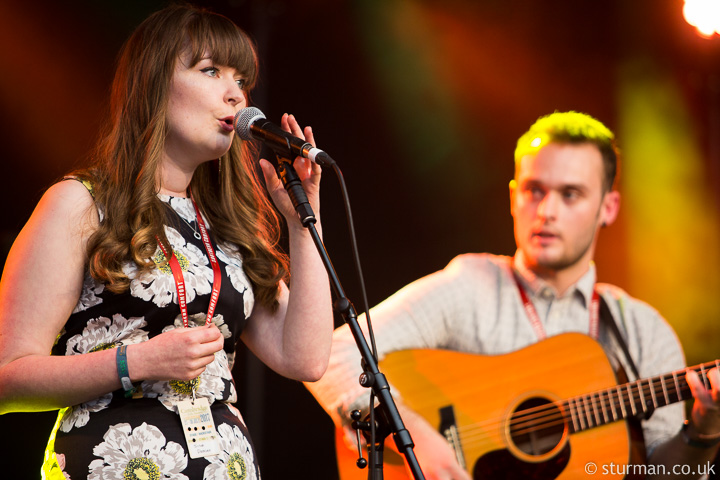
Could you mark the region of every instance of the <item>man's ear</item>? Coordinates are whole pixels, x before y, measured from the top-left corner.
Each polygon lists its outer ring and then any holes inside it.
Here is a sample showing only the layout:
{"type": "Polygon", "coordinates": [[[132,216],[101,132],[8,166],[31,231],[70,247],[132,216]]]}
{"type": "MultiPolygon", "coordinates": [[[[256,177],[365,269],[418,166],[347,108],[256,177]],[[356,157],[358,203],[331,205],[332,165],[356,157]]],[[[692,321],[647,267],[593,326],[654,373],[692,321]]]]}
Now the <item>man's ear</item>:
{"type": "Polygon", "coordinates": [[[512,216],[514,213],[514,209],[515,195],[517,188],[517,181],[513,178],[509,183],[510,206],[511,214],[512,216]]]}
{"type": "Polygon", "coordinates": [[[608,226],[614,223],[619,213],[620,205],[620,194],[617,190],[613,190],[606,193],[603,198],[599,219],[601,226],[608,226]]]}

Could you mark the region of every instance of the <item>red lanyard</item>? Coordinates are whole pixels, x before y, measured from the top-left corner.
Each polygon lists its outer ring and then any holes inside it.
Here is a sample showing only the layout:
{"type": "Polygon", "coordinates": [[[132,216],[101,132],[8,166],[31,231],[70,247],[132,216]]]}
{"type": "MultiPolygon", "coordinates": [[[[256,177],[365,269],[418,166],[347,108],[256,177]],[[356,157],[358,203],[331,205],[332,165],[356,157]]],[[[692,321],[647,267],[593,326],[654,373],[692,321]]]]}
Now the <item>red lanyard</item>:
{"type": "MultiPolygon", "coordinates": [[[[209,325],[212,321],[219,296],[221,284],[221,271],[205,225],[196,203],[191,198],[196,214],[197,221],[206,251],[213,270],[213,287],[206,319],[205,325],[209,325]]],[[[181,311],[184,327],[189,327],[186,297],[186,292],[183,271],[173,250],[171,257],[163,244],[158,240],[158,244],[163,252],[168,261],[175,280],[178,297],[178,301],[181,311]]]]}
{"type": "MultiPolygon", "coordinates": [[[[545,339],[547,335],[539,316],[534,306],[530,300],[521,284],[517,274],[513,272],[513,276],[515,280],[529,321],[535,332],[539,340],[545,339]]],[[[589,335],[594,339],[598,339],[599,321],[599,295],[594,288],[590,306],[590,310],[589,335]]]]}

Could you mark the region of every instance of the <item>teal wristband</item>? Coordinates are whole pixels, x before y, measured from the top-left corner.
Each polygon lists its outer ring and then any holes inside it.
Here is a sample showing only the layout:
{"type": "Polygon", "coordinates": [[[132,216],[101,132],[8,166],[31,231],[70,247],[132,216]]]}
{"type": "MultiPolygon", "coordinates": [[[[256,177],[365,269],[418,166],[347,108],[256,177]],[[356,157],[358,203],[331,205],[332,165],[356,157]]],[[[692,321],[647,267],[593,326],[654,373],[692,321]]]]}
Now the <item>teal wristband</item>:
{"type": "Polygon", "coordinates": [[[131,397],[136,390],[133,385],[129,377],[129,374],[126,354],[127,346],[123,345],[117,348],[116,363],[118,376],[125,392],[125,397],[127,398],[131,397]]]}

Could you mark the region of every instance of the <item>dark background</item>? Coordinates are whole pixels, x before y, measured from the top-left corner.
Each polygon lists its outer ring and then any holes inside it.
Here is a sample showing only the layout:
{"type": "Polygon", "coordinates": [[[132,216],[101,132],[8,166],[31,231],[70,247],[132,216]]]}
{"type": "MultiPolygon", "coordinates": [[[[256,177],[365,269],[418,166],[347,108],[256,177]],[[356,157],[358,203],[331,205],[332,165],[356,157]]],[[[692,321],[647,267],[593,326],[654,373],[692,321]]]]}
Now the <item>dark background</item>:
{"type": "MultiPolygon", "coordinates": [[[[513,255],[514,249],[507,185],[513,171],[512,154],[516,140],[539,115],[570,109],[591,113],[617,132],[623,152],[623,212],[617,224],[604,232],[597,255],[599,279],[617,284],[657,307],[677,330],[691,364],[718,356],[718,215],[720,184],[719,38],[702,38],[682,18],[682,0],[528,1],[484,0],[219,0],[197,3],[230,17],[256,40],[261,60],[261,78],[252,100],[274,122],[286,111],[314,129],[318,145],[337,159],[348,185],[370,305],[374,305],[410,281],[443,267],[455,255],[473,250],[513,255]]],[[[125,1],[23,2],[12,0],[0,4],[0,138],[3,187],[0,191],[2,259],[44,190],[64,173],[83,165],[105,112],[115,56],[127,35],[150,13],[166,4],[160,1],[125,1]]],[[[234,369],[243,412],[255,442],[264,478],[336,478],[331,423],[302,385],[271,373],[246,352],[234,369]]],[[[3,478],[37,478],[54,412],[0,416],[3,478]]],[[[361,294],[351,260],[346,221],[337,181],[329,170],[323,178],[322,215],[326,245],[349,298],[361,309],[361,294]]]]}

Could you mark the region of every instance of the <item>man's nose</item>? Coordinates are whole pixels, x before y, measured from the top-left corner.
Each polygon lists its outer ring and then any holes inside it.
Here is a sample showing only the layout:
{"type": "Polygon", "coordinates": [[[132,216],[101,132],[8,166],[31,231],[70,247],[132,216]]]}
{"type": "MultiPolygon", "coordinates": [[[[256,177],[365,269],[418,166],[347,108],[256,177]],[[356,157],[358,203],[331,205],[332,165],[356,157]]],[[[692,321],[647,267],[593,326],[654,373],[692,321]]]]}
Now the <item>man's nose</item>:
{"type": "Polygon", "coordinates": [[[560,198],[558,193],[550,191],[546,193],[540,202],[538,208],[538,216],[539,216],[547,220],[554,219],[556,218],[558,213],[560,202],[560,198]]]}

